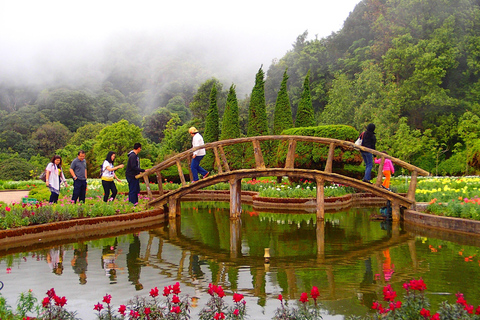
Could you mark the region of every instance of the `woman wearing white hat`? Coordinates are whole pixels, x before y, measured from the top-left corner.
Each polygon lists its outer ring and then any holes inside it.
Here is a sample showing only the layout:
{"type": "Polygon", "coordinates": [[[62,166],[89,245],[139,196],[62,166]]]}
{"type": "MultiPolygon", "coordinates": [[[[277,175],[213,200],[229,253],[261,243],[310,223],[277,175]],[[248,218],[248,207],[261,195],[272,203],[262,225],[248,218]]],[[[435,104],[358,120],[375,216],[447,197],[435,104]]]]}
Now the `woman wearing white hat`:
{"type": "MultiPolygon", "coordinates": [[[[191,165],[191,169],[193,177],[193,181],[198,181],[198,173],[200,173],[205,179],[210,173],[200,166],[200,162],[206,154],[205,149],[201,148],[193,152],[191,165]]],[[[204,141],[203,138],[195,127],[190,127],[189,132],[192,137],[192,146],[193,148],[204,145],[204,141]]]]}

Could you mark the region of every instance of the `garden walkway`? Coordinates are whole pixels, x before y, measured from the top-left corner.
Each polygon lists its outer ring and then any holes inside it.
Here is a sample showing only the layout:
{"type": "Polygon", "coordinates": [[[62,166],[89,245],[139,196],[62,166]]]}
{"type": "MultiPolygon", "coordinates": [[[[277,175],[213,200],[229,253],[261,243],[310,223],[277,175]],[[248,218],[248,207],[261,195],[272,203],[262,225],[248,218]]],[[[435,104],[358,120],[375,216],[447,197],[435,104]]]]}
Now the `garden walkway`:
{"type": "Polygon", "coordinates": [[[17,190],[13,191],[9,190],[10,191],[0,191],[0,202],[11,203],[16,202],[14,203],[18,203],[21,202],[24,197],[28,196],[29,192],[28,190],[17,190]]]}

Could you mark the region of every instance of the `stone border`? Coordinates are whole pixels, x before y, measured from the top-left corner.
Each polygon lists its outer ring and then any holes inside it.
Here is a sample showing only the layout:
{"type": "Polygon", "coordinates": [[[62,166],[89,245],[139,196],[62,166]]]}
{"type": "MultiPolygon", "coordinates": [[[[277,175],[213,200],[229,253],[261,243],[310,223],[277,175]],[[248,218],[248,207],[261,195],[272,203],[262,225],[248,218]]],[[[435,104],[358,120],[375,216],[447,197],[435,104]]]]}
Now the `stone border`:
{"type": "Polygon", "coordinates": [[[424,213],[412,210],[404,210],[404,220],[415,225],[424,226],[430,228],[445,230],[457,233],[480,235],[480,221],[453,217],[440,216],[431,214],[424,213]]]}

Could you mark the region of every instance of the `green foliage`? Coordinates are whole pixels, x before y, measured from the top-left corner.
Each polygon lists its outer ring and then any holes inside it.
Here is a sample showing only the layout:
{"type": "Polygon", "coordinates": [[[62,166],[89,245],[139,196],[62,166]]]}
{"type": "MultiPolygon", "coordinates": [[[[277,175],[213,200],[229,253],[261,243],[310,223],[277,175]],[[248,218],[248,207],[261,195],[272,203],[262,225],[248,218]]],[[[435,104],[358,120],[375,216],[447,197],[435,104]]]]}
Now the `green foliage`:
{"type": "Polygon", "coordinates": [[[303,90],[297,111],[295,123],[295,127],[310,127],[316,125],[315,120],[314,112],[311,99],[309,77],[310,79],[310,69],[306,75],[303,87],[303,90]]]}
{"type": "MultiPolygon", "coordinates": [[[[222,122],[222,128],[220,136],[220,140],[232,139],[236,138],[240,138],[241,134],[239,120],[239,115],[238,102],[237,100],[235,87],[232,83],[228,93],[226,106],[222,122]]],[[[224,147],[225,154],[230,168],[233,169],[237,169],[241,168],[241,164],[243,159],[243,146],[234,145],[224,147]]]]}
{"type": "Polygon", "coordinates": [[[283,77],[277,97],[275,106],[274,117],[273,134],[277,135],[281,134],[283,130],[292,128],[293,126],[292,114],[290,102],[287,89],[287,81],[288,79],[287,70],[285,70],[283,77]]]}
{"type": "Polygon", "coordinates": [[[32,135],[32,139],[37,146],[41,154],[48,157],[54,155],[56,150],[61,148],[65,146],[72,135],[68,128],[64,125],[59,122],[55,122],[51,123],[47,123],[38,128],[32,135]]]}
{"type": "Polygon", "coordinates": [[[168,109],[164,108],[158,108],[153,114],[144,117],[143,122],[144,133],[145,137],[149,139],[154,142],[159,143],[164,137],[164,131],[166,127],[168,122],[172,117],[172,113],[168,109]]]}
{"type": "Polygon", "coordinates": [[[182,122],[182,123],[186,123],[187,121],[191,120],[192,115],[190,110],[186,105],[186,103],[184,99],[180,96],[175,96],[169,100],[165,108],[171,112],[174,113],[178,114],[182,122]]]}
{"type": "Polygon", "coordinates": [[[96,137],[99,133],[106,125],[101,123],[89,123],[77,129],[77,131],[76,131],[68,142],[68,144],[80,146],[81,145],[86,141],[95,139],[96,137]]]}
{"type": "Polygon", "coordinates": [[[203,136],[205,143],[213,142],[218,141],[219,137],[219,118],[217,104],[217,91],[216,86],[217,85],[213,84],[210,95],[209,104],[209,108],[207,112],[204,136],[203,136]]]}
{"type": "Polygon", "coordinates": [[[209,102],[212,89],[214,84],[219,95],[217,102],[217,106],[220,114],[221,114],[225,104],[225,98],[222,92],[223,85],[217,79],[213,78],[208,80],[201,84],[189,105],[189,106],[194,118],[200,119],[200,127],[203,127],[206,120],[207,115],[207,111],[210,105],[209,102]]]}
{"type": "Polygon", "coordinates": [[[266,107],[264,89],[264,73],[261,67],[256,75],[255,84],[252,90],[249,107],[248,126],[247,132],[247,136],[251,136],[268,135],[268,125],[266,113],[266,107]]]}
{"type": "Polygon", "coordinates": [[[0,180],[27,180],[31,179],[30,171],[35,171],[35,166],[29,163],[24,159],[17,156],[14,156],[8,159],[7,159],[0,162],[0,180]]]}
{"type": "MultiPolygon", "coordinates": [[[[283,131],[282,134],[287,135],[309,136],[330,138],[349,141],[353,142],[358,136],[358,131],[349,126],[341,125],[331,125],[329,126],[323,126],[300,128],[294,128],[283,131]]],[[[304,142],[298,142],[296,149],[295,167],[300,168],[322,168],[326,162],[328,155],[329,146],[304,142]]],[[[358,164],[362,161],[359,153],[351,150],[344,150],[336,147],[334,157],[334,164],[341,167],[346,163],[353,164],[358,164]]],[[[281,167],[284,164],[288,148],[288,142],[284,142],[279,145],[277,152],[277,158],[281,167]]]]}

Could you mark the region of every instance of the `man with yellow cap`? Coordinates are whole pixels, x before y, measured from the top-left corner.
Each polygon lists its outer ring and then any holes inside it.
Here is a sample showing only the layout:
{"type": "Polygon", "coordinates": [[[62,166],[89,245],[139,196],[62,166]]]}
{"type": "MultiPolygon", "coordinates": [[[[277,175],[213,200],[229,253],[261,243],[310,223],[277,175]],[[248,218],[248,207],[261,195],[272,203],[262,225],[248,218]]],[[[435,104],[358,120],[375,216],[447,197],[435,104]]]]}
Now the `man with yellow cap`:
{"type": "MultiPolygon", "coordinates": [[[[198,173],[200,173],[205,179],[210,173],[200,166],[200,161],[202,160],[206,153],[205,149],[201,148],[193,152],[191,165],[191,169],[193,177],[193,181],[198,181],[198,173]]],[[[204,141],[203,138],[195,127],[190,127],[189,132],[192,137],[192,146],[193,148],[204,145],[204,141]]]]}

